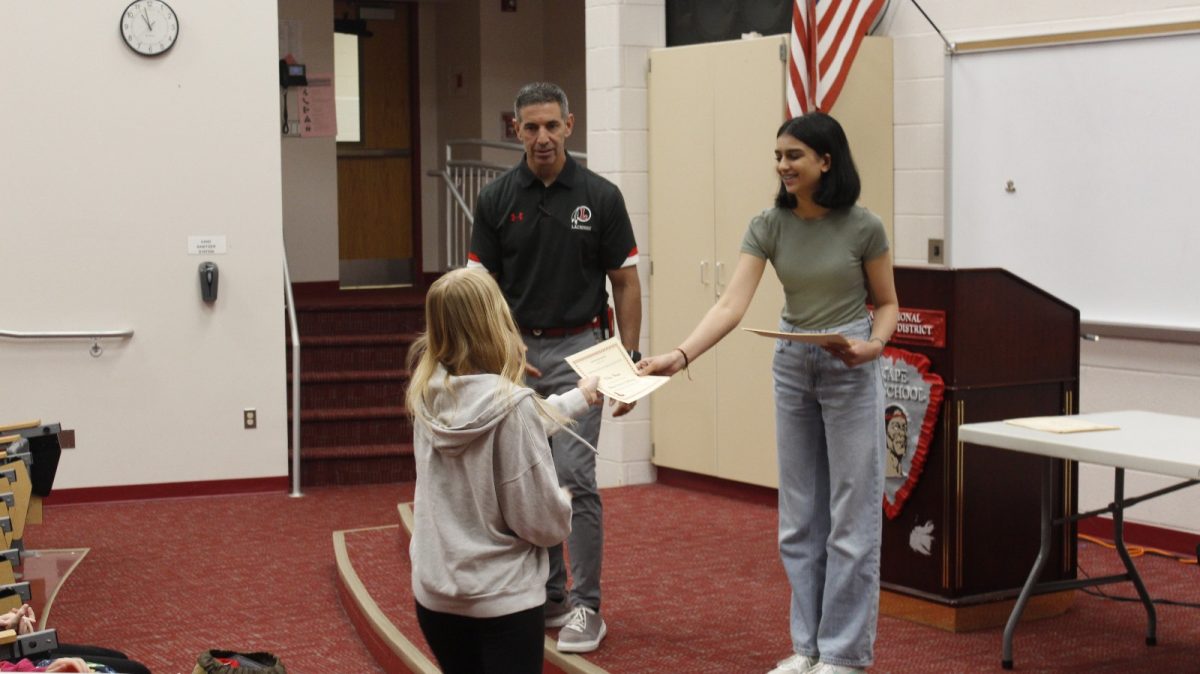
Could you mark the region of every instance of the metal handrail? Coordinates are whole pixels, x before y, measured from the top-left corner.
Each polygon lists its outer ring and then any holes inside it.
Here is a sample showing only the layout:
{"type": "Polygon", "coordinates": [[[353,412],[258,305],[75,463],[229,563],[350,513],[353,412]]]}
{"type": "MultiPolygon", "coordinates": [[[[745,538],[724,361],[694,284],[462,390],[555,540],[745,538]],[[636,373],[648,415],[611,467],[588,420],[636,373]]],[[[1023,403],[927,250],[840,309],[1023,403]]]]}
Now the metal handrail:
{"type": "Polygon", "coordinates": [[[451,172],[449,164],[443,171],[437,174],[444,178],[450,188],[448,192],[455,200],[469,222],[473,225],[473,215],[470,208],[461,192],[458,190],[451,172]]]}
{"type": "Polygon", "coordinates": [[[524,152],[524,146],[518,143],[499,141],[493,141],[484,139],[472,138],[456,139],[447,140],[447,158],[449,161],[450,153],[449,146],[454,145],[471,145],[490,148],[512,150],[519,152],[524,152]]]}
{"type": "Polygon", "coordinates": [[[46,331],[28,332],[4,330],[0,330],[0,337],[5,337],[17,339],[77,339],[130,338],[134,333],[134,329],[126,330],[100,331],[46,331]]]}
{"type": "Polygon", "coordinates": [[[285,290],[285,302],[288,315],[292,348],[292,370],[293,376],[292,389],[292,488],[289,496],[295,498],[302,497],[300,474],[300,453],[301,445],[300,422],[301,418],[300,407],[300,390],[301,384],[300,371],[300,345],[298,323],[296,315],[294,298],[285,248],[283,258],[283,270],[285,290]]]}
{"type": "MultiPolygon", "coordinates": [[[[445,165],[441,170],[429,171],[429,175],[440,177],[445,181],[447,198],[445,218],[446,248],[446,262],[449,268],[461,267],[466,264],[469,244],[470,231],[473,225],[473,207],[480,191],[485,185],[512,167],[475,159],[453,159],[452,145],[470,145],[479,148],[500,149],[524,153],[524,146],[516,143],[478,139],[453,139],[447,141],[445,149],[445,165]]],[[[574,153],[570,155],[577,160],[586,162],[586,153],[574,153]]]]}
{"type": "Polygon", "coordinates": [[[30,332],[22,331],[0,330],[0,337],[15,339],[92,339],[92,345],[89,350],[93,357],[98,357],[103,354],[103,349],[99,344],[100,339],[131,339],[134,333],[133,329],[126,330],[92,331],[36,331],[30,332]]]}

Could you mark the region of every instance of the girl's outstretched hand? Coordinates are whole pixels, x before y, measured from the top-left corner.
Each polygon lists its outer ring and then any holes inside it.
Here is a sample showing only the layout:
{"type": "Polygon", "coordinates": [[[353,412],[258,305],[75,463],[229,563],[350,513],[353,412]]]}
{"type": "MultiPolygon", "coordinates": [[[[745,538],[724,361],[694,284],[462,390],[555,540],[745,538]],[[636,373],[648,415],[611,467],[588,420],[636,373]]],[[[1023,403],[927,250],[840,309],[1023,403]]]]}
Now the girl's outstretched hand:
{"type": "Polygon", "coordinates": [[[598,391],[599,378],[595,376],[589,376],[579,380],[577,386],[582,392],[589,406],[598,405],[602,403],[603,397],[598,391]]]}
{"type": "Polygon", "coordinates": [[[670,376],[684,369],[685,361],[681,352],[677,349],[666,353],[644,358],[636,364],[639,375],[663,375],[670,376]]]}

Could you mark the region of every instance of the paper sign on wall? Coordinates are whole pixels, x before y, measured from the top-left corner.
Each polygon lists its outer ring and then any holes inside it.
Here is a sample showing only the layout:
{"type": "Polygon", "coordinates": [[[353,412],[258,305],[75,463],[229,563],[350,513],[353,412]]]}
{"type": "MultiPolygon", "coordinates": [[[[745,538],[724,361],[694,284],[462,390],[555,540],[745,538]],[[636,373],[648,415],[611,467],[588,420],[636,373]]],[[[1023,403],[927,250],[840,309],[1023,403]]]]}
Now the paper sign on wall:
{"type": "Polygon", "coordinates": [[[187,246],[189,255],[204,255],[225,254],[227,250],[226,235],[196,235],[194,236],[189,236],[187,246]]]}
{"type": "Polygon", "coordinates": [[[298,97],[300,106],[299,117],[300,136],[305,137],[327,137],[336,135],[336,107],[334,95],[333,77],[331,73],[309,74],[307,77],[309,83],[300,89],[298,97]]]}

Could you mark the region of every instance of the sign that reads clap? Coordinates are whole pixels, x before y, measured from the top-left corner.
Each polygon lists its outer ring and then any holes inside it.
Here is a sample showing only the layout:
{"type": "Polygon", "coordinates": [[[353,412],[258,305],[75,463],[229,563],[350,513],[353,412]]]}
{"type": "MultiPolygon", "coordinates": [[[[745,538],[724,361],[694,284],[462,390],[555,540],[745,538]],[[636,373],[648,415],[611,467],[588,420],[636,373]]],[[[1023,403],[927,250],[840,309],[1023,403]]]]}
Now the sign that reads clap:
{"type": "Polygon", "coordinates": [[[904,350],[887,347],[880,359],[884,388],[885,462],[885,486],[883,508],[888,518],[893,519],[898,515],[906,499],[913,489],[923,469],[943,396],[944,384],[941,376],[928,371],[931,362],[925,356],[904,350]]]}

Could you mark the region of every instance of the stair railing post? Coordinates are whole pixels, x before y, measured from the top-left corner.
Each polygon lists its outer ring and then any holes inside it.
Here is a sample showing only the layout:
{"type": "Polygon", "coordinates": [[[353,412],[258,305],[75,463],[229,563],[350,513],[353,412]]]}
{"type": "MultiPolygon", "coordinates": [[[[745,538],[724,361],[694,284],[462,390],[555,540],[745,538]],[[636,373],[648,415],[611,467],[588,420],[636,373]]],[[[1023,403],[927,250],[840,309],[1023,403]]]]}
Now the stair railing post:
{"type": "Polygon", "coordinates": [[[301,464],[300,460],[301,444],[300,420],[301,422],[300,402],[301,374],[300,363],[300,342],[298,325],[285,245],[283,257],[283,272],[285,288],[285,296],[291,336],[292,354],[292,449],[291,463],[292,485],[289,497],[298,498],[303,496],[301,489],[301,464]]]}

